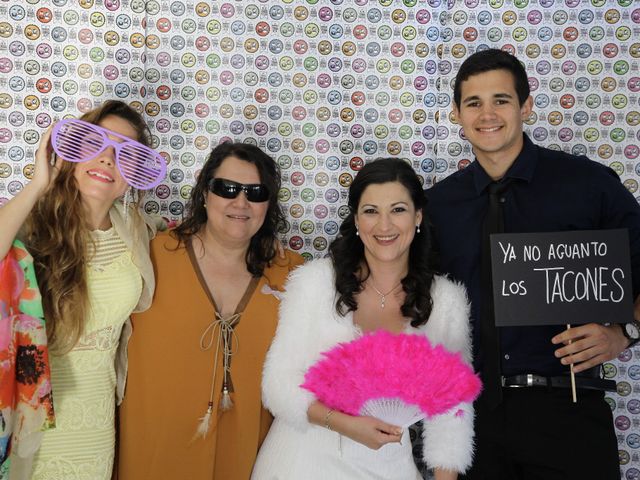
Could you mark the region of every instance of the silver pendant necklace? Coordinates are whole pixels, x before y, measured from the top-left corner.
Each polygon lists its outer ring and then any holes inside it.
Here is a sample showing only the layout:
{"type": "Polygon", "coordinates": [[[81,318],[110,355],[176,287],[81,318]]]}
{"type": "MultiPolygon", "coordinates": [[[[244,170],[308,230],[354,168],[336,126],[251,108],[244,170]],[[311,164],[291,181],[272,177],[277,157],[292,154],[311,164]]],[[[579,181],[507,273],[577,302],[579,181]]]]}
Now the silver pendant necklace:
{"type": "Polygon", "coordinates": [[[380,308],[384,309],[386,300],[387,299],[385,298],[403,284],[400,283],[398,284],[392,288],[392,289],[385,293],[380,292],[375,286],[372,281],[368,282],[380,298],[381,302],[380,304],[380,308]]]}

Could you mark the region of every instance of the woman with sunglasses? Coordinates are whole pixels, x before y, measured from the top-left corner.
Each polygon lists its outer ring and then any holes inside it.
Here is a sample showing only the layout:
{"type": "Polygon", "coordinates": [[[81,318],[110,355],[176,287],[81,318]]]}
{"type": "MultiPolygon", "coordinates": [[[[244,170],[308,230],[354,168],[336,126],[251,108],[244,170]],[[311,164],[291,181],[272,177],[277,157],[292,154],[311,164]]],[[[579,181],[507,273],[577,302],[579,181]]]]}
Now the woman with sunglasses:
{"type": "Polygon", "coordinates": [[[152,309],[133,318],[135,334],[129,348],[130,366],[126,400],[120,410],[119,480],[204,479],[245,480],[249,478],[258,449],[271,423],[272,417],[261,405],[260,381],[264,357],[275,331],[280,294],[289,271],[303,261],[299,255],[287,251],[282,259],[277,254],[277,228],[284,219],[278,200],[280,177],[278,167],[271,157],[250,144],[224,143],[214,148],[203,167],[189,201],[188,216],[178,228],[155,239],[151,247],[158,283],[152,309]]]}
{"type": "Polygon", "coordinates": [[[154,279],[148,248],[149,240],[155,233],[155,227],[141,215],[135,204],[122,201],[129,190],[130,173],[121,174],[123,164],[154,163],[158,155],[149,148],[148,130],[140,114],[121,101],[108,101],[76,120],[63,120],[43,135],[35,157],[35,172],[33,178],[17,196],[0,209],[0,255],[5,256],[16,236],[22,240],[33,257],[38,281],[42,294],[49,347],[56,427],[44,433],[41,447],[34,459],[31,479],[51,478],[107,480],[111,478],[115,449],[115,406],[123,391],[126,372],[126,346],[131,330],[128,320],[131,313],[149,308],[154,288],[154,279]],[[131,149],[139,153],[132,156],[131,149]]]}

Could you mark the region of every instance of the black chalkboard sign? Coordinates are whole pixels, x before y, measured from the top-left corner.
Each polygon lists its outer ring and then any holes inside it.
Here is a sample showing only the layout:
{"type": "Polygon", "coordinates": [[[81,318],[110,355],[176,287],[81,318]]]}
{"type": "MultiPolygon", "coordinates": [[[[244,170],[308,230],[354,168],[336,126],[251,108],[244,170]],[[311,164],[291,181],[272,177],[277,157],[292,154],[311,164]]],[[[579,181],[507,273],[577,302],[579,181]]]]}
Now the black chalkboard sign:
{"type": "Polygon", "coordinates": [[[597,323],[624,323],[633,318],[633,304],[628,233],[626,229],[575,231],[541,233],[491,234],[491,252],[496,326],[551,325],[597,323]]]}

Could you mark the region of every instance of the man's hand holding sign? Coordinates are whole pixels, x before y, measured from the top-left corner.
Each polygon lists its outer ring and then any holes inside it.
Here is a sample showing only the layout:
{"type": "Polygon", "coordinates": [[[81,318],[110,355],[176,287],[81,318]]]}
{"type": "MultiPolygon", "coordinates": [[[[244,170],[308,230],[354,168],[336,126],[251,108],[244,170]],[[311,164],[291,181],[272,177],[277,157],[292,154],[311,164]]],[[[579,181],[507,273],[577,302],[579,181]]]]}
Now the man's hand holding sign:
{"type": "MultiPolygon", "coordinates": [[[[556,350],[556,355],[564,365],[574,364],[574,372],[578,373],[615,358],[628,347],[630,340],[624,336],[619,325],[603,325],[595,323],[591,323],[574,327],[552,338],[552,343],[566,345],[556,350]]],[[[634,310],[634,316],[637,321],[638,303],[634,310]]]]}

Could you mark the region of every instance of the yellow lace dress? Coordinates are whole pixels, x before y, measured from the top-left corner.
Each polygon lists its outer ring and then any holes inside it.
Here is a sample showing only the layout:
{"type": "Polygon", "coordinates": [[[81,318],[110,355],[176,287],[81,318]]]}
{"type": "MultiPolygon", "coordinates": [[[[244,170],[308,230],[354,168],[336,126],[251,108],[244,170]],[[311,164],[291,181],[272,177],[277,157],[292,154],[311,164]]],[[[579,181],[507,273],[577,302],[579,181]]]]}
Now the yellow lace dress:
{"type": "Polygon", "coordinates": [[[67,354],[60,356],[50,355],[53,398],[56,418],[56,429],[45,432],[41,448],[35,458],[32,480],[111,480],[115,447],[115,396],[116,376],[114,363],[122,326],[138,302],[142,289],[142,278],[122,240],[112,227],[109,231],[93,231],[96,250],[87,267],[88,288],[90,309],[84,333],[76,346],[67,354]]]}

